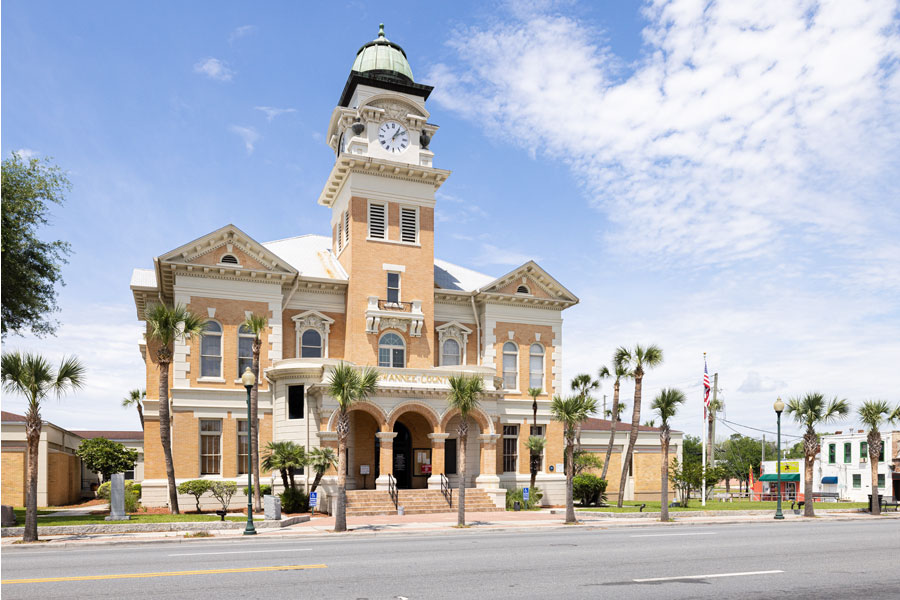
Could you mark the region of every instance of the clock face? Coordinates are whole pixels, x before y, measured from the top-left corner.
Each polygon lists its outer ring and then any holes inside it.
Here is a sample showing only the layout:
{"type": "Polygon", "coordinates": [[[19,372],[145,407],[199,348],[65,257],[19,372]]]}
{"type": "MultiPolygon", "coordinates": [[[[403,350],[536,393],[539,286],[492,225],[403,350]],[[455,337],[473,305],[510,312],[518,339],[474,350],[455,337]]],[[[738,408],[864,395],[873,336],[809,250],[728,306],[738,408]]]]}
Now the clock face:
{"type": "Polygon", "coordinates": [[[386,151],[393,153],[402,153],[409,145],[409,131],[400,124],[393,121],[387,121],[380,126],[379,131],[379,142],[386,151]]]}

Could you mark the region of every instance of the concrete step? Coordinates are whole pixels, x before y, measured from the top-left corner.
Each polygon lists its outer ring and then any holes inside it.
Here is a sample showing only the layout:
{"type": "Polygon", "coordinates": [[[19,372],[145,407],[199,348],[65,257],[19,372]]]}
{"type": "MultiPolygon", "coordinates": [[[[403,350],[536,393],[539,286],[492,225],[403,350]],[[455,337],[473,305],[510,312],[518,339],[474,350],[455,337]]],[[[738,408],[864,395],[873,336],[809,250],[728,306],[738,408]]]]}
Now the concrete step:
{"type": "MultiPolygon", "coordinates": [[[[421,514],[455,512],[457,508],[454,492],[454,506],[449,506],[441,490],[425,489],[415,490],[398,490],[398,505],[403,506],[405,514],[421,514]]],[[[354,516],[370,516],[390,514],[396,514],[396,509],[387,490],[352,490],[347,492],[347,514],[354,516]]],[[[482,490],[475,488],[466,488],[466,510],[474,512],[500,512],[505,509],[496,507],[490,497],[482,490]]]]}

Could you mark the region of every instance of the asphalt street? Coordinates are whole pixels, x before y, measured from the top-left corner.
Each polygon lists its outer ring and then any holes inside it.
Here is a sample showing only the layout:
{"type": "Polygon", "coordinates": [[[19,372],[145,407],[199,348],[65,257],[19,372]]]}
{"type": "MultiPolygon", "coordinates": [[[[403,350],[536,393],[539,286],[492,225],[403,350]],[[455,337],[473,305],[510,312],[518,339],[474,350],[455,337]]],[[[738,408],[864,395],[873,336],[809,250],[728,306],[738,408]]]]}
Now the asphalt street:
{"type": "Polygon", "coordinates": [[[2,550],[2,599],[25,598],[258,598],[411,599],[512,598],[862,598],[900,598],[900,519],[857,522],[787,522],[604,529],[580,526],[565,529],[498,532],[462,530],[439,534],[273,540],[246,538],[231,541],[197,540],[191,542],[55,549],[29,548],[2,550]]]}

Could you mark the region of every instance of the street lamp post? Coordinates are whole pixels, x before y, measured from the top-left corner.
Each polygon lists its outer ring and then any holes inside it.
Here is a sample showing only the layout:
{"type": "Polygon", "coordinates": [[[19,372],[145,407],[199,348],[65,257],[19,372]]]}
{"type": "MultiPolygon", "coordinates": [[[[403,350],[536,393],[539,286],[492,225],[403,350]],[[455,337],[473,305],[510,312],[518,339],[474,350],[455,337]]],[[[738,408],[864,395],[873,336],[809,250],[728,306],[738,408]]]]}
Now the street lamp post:
{"type": "Polygon", "coordinates": [[[781,445],[780,447],[781,416],[785,405],[779,396],[774,404],[774,409],[777,415],[777,502],[777,506],[774,518],[779,521],[785,518],[782,512],[781,477],[781,445]]]}
{"type": "MultiPolygon", "coordinates": [[[[251,395],[251,390],[256,382],[256,377],[248,366],[240,379],[247,392],[248,431],[252,434],[251,395]]],[[[247,523],[243,535],[256,535],[257,533],[254,527],[252,509],[252,491],[253,487],[252,478],[252,469],[248,467],[247,523]]],[[[248,449],[249,447],[249,436],[248,438],[248,449]]]]}

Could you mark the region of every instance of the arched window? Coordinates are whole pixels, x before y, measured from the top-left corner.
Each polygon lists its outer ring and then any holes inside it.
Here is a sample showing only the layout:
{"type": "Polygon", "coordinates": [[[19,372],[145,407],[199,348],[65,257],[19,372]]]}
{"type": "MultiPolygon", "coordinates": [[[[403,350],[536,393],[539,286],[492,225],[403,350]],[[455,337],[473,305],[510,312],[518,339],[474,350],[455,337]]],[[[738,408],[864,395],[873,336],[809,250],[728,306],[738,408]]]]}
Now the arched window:
{"type": "Polygon", "coordinates": [[[447,366],[455,366],[461,364],[460,347],[458,342],[453,339],[448,339],[444,341],[442,348],[442,360],[441,364],[447,366]]]}
{"type": "Polygon", "coordinates": [[[510,341],[505,343],[503,347],[503,385],[505,389],[517,389],[517,369],[518,348],[516,344],[510,341]]]}
{"type": "Polygon", "coordinates": [[[225,254],[220,258],[220,263],[225,264],[235,264],[235,265],[239,264],[237,257],[231,254],[225,254]]]}
{"type": "Polygon", "coordinates": [[[312,329],[308,329],[301,334],[301,358],[322,358],[322,337],[318,331],[312,329]]]}
{"type": "Polygon", "coordinates": [[[544,348],[539,344],[536,343],[531,345],[530,350],[529,375],[529,387],[534,388],[543,388],[544,364],[544,348]]]}
{"type": "Polygon", "coordinates": [[[516,292],[518,294],[530,294],[530,291],[528,287],[524,285],[519,285],[516,292]]]}
{"type": "Polygon", "coordinates": [[[200,348],[200,377],[222,377],[222,326],[218,322],[212,321],[207,321],[206,328],[201,337],[200,348]]]}
{"type": "Polygon", "coordinates": [[[238,378],[242,375],[247,367],[252,368],[253,353],[252,348],[255,336],[251,329],[245,325],[241,325],[238,330],[238,378]]]}
{"type": "Polygon", "coordinates": [[[398,334],[392,333],[387,333],[381,337],[379,344],[379,367],[390,367],[401,368],[405,367],[405,345],[403,340],[398,334]]]}

